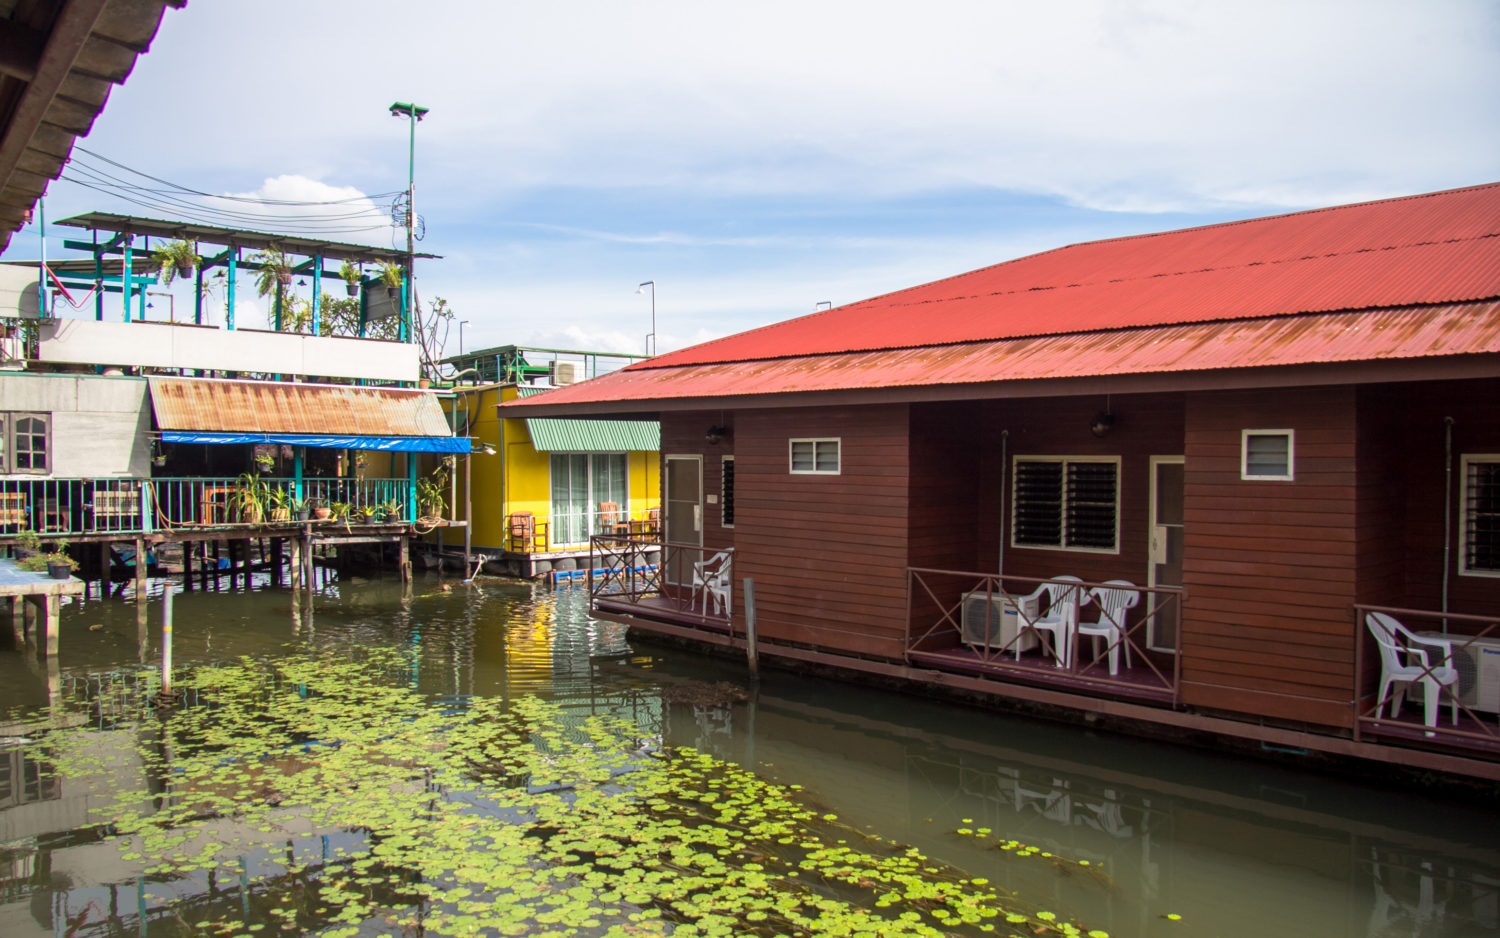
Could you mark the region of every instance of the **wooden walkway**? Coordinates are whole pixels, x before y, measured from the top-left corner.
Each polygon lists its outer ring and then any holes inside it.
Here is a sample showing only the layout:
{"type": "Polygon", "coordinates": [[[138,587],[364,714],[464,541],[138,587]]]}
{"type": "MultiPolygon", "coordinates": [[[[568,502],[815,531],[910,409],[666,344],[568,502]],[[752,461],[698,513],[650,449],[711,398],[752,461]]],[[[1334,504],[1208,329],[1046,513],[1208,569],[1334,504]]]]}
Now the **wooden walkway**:
{"type": "Polygon", "coordinates": [[[9,613],[18,649],[24,649],[29,629],[40,650],[50,657],[55,656],[58,650],[61,597],[68,595],[82,595],[85,585],[83,581],[71,576],[63,580],[53,579],[44,573],[32,573],[18,569],[13,560],[0,559],[0,597],[9,613]]]}

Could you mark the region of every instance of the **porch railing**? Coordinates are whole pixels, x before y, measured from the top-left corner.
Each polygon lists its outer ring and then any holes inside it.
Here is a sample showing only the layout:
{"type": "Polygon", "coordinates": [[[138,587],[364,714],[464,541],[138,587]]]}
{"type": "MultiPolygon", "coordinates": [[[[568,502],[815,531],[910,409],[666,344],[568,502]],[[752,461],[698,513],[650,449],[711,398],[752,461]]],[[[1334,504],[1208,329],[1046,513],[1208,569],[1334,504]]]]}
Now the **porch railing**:
{"type": "Polygon", "coordinates": [[[631,510],[622,508],[613,513],[600,511],[584,512],[554,513],[538,520],[546,520],[549,525],[549,535],[551,544],[557,547],[579,546],[591,543],[593,537],[619,534],[642,535],[654,535],[660,524],[652,518],[650,509],[631,510]]]}
{"type": "Polygon", "coordinates": [[[1035,578],[909,567],[906,660],[921,657],[927,667],[935,656],[950,657],[955,666],[988,671],[1005,671],[1035,679],[1066,678],[1138,693],[1144,690],[1177,704],[1180,686],[1182,604],[1186,592],[1180,588],[1035,578]],[[1038,588],[1048,584],[1074,592],[1079,602],[1078,613],[1070,622],[1054,627],[1034,628],[1047,620],[1049,609],[1038,588]],[[1094,589],[1131,590],[1139,595],[1133,607],[1113,612],[1092,600],[1094,589]],[[1081,634],[1079,621],[1100,627],[1081,634]],[[1116,667],[1109,666],[1113,651],[1116,667]],[[1021,653],[1036,652],[1022,660],[1021,653]]]}
{"type": "Polygon", "coordinates": [[[1500,617],[1355,604],[1356,627],[1354,700],[1356,741],[1366,734],[1389,737],[1393,735],[1460,745],[1500,747],[1500,617]],[[1437,695],[1435,724],[1404,715],[1397,704],[1414,699],[1423,704],[1434,688],[1437,695]],[[1381,643],[1412,648],[1422,654],[1401,654],[1394,663],[1380,648],[1381,643]],[[1399,669],[1382,695],[1383,681],[1393,664],[1399,669]],[[1424,641],[1408,643],[1403,628],[1424,641]],[[1389,619],[1371,616],[1372,612],[1382,614],[1389,619]]]}
{"type": "Polygon", "coordinates": [[[721,549],[664,542],[656,535],[595,535],[590,541],[590,603],[606,600],[642,607],[642,612],[649,615],[652,609],[671,612],[676,617],[686,617],[721,625],[732,621],[734,609],[734,548],[721,549]]]}
{"type": "MultiPolygon", "coordinates": [[[[47,539],[104,534],[134,535],[183,527],[230,527],[286,523],[294,519],[289,505],[279,510],[273,500],[249,511],[238,494],[241,487],[237,477],[183,477],[148,479],[48,478],[0,481],[0,540],[12,540],[28,529],[47,539]]],[[[354,479],[303,479],[303,496],[325,506],[341,503],[355,510],[377,511],[383,507],[395,507],[398,522],[414,521],[410,481],[398,478],[354,479]]],[[[296,481],[290,478],[260,478],[269,493],[284,493],[288,499],[296,493],[296,481]]]]}

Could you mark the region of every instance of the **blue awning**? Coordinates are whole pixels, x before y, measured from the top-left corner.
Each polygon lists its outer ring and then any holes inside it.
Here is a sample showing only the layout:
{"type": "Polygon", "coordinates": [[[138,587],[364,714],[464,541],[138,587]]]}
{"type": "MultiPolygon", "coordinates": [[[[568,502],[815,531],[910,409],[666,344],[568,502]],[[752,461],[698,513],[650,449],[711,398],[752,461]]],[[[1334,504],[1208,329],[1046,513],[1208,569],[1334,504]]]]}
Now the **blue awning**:
{"type": "Polygon", "coordinates": [[[171,430],[161,432],[163,442],[210,444],[280,444],[324,448],[393,452],[432,453],[469,453],[474,450],[470,437],[410,437],[346,436],[282,433],[223,433],[171,430]]]}

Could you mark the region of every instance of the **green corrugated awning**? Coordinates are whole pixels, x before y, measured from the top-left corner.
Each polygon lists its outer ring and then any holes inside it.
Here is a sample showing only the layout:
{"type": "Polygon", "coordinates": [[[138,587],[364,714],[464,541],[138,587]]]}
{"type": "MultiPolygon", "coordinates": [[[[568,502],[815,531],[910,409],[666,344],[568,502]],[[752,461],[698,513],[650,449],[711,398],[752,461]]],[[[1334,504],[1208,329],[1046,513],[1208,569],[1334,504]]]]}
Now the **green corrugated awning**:
{"type": "Polygon", "coordinates": [[[600,453],[609,452],[658,451],[660,447],[660,423],[653,421],[632,421],[552,418],[529,418],[525,422],[534,447],[541,452],[577,452],[600,453]]]}

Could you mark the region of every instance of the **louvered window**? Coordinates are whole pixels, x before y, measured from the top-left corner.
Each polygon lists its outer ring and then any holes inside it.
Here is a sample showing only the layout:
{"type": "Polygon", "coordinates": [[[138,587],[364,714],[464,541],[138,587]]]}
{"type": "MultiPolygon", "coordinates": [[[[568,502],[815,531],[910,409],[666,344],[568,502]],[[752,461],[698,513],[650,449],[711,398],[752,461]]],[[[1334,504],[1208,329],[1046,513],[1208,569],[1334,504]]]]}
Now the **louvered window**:
{"type": "Polygon", "coordinates": [[[1500,575],[1500,456],[1463,456],[1464,491],[1463,572],[1481,574],[1500,575]]]}
{"type": "Polygon", "coordinates": [[[721,463],[721,522],[723,527],[733,528],[735,515],[734,506],[735,457],[731,456],[723,456],[721,463]]]}
{"type": "Polygon", "coordinates": [[[1013,521],[1011,544],[1015,546],[1115,552],[1118,548],[1118,481],[1119,465],[1118,460],[1018,458],[1015,462],[1012,515],[1013,521]]]}
{"type": "Polygon", "coordinates": [[[841,474],[841,441],[837,437],[825,439],[793,439],[789,441],[790,468],[791,474],[841,474]]]}

